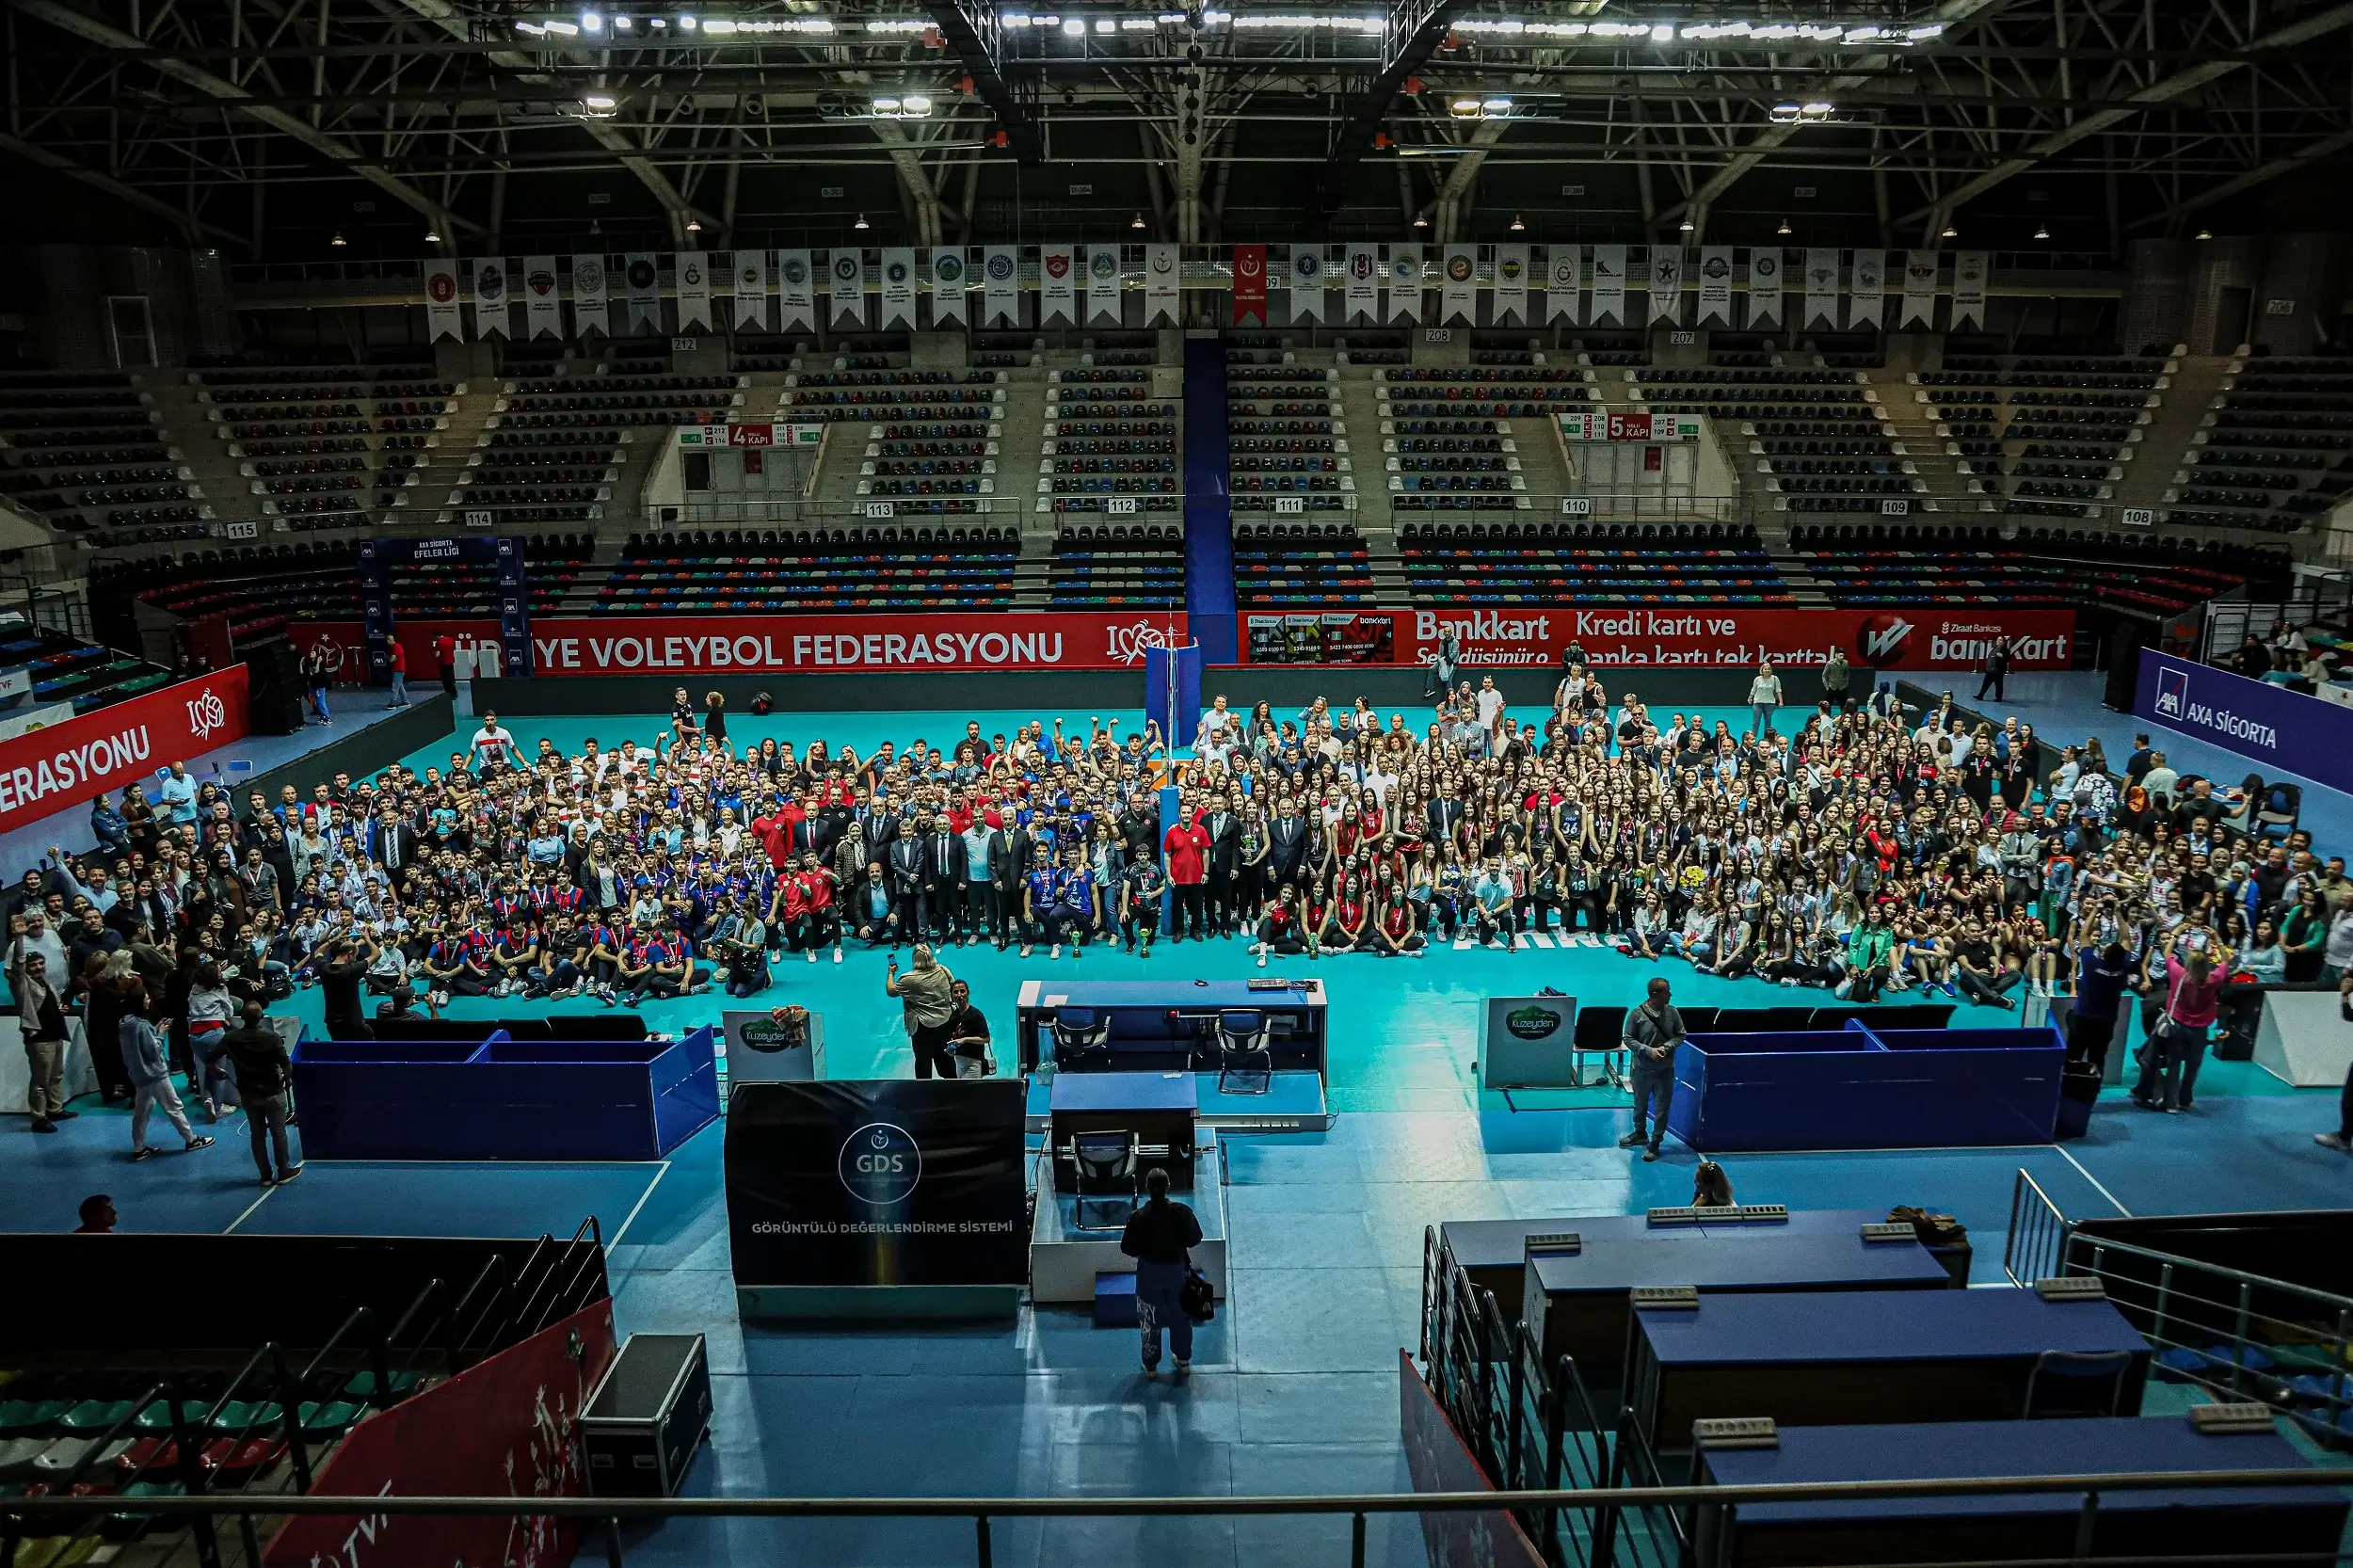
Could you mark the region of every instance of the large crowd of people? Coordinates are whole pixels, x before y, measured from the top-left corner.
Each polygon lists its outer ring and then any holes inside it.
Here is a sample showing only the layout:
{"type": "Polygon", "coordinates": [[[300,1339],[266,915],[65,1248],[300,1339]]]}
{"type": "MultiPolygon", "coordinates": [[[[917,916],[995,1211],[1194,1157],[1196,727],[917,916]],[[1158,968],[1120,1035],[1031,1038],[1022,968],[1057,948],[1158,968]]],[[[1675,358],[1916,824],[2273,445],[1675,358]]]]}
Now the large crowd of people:
{"type": "MultiPolygon", "coordinates": [[[[2234,981],[2332,981],[2353,968],[2353,883],[2301,833],[2264,837],[2249,791],[2183,778],[2146,741],[2117,763],[2096,743],[2047,747],[2025,722],[1902,711],[1887,687],[1859,701],[1749,710],[1747,726],[1654,710],[1574,664],[1539,723],[1512,714],[1491,678],[1459,685],[1414,716],[1319,700],[1298,712],[1212,703],[1188,756],[1105,719],[984,733],[981,723],[859,753],[820,738],[731,743],[720,699],[683,693],[657,741],[526,748],[491,712],[444,765],[328,779],[272,800],[172,776],[93,808],[94,852],[55,855],[7,893],[8,975],[31,1037],[53,1030],[39,1005],[85,1012],[95,1043],[138,1016],[210,1108],[243,1006],[323,984],[330,1029],[364,1032],[374,1007],[439,1009],[454,997],[593,998],[615,1003],[721,990],[740,999],[769,990],[779,964],[843,961],[844,950],[992,945],[1054,960],[1102,948],[1240,939],[1257,955],[1419,957],[1469,943],[1510,953],[1567,943],[1863,1000],[1915,991],[2010,1009],[2030,994],[2140,989],[2156,1026],[2212,1022],[2234,981]]],[[[2178,1108],[2194,1093],[2195,1061],[2142,1085],[2152,1107],[2178,1108]]],[[[124,1052],[92,1050],[109,1096],[140,1097],[124,1052]]],[[[36,1128],[65,1113],[36,1058],[36,1128]]]]}

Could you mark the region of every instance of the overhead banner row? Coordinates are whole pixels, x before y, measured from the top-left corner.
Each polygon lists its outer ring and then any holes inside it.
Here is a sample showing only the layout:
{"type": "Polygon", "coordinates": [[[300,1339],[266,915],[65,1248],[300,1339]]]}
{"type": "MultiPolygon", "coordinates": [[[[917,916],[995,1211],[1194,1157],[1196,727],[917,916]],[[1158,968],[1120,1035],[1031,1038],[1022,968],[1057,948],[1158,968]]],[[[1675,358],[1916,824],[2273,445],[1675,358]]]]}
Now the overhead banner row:
{"type": "Polygon", "coordinates": [[[1185,288],[1229,294],[1232,322],[1267,324],[1278,297],[1289,322],[1608,326],[1671,325],[1860,328],[1892,325],[1937,328],[1939,296],[1948,298],[1944,328],[1983,325],[1990,282],[1988,252],[1913,250],[1600,245],[1234,245],[1229,256],[1188,263],[1177,244],[644,253],[427,261],[424,292],[431,336],[457,338],[478,338],[618,336],[730,328],[742,331],[943,326],[1176,325],[1185,288]]]}

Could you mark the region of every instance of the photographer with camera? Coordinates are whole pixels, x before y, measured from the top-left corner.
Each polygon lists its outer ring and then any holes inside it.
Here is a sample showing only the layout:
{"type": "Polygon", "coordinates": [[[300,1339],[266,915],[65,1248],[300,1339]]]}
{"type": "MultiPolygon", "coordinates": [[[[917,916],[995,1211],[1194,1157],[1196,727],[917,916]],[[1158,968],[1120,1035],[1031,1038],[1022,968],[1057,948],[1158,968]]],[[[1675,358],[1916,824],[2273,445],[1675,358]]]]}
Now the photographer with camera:
{"type": "Polygon", "coordinates": [[[763,923],[748,915],[732,895],[722,900],[709,949],[725,982],[726,994],[734,999],[749,998],[767,988],[772,983],[766,953],[763,923]]]}

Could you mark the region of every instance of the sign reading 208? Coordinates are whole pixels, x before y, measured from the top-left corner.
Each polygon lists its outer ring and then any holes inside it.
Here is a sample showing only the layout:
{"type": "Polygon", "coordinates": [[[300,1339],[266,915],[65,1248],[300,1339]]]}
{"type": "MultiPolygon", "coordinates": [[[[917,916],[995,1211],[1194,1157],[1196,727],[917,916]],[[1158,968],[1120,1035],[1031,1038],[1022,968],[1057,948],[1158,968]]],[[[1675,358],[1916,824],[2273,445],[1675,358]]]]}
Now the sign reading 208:
{"type": "Polygon", "coordinates": [[[872,1208],[887,1208],[904,1201],[919,1184],[921,1168],[921,1151],[910,1133],[891,1123],[871,1123],[856,1128],[842,1144],[839,1158],[839,1176],[851,1197],[872,1208]]]}

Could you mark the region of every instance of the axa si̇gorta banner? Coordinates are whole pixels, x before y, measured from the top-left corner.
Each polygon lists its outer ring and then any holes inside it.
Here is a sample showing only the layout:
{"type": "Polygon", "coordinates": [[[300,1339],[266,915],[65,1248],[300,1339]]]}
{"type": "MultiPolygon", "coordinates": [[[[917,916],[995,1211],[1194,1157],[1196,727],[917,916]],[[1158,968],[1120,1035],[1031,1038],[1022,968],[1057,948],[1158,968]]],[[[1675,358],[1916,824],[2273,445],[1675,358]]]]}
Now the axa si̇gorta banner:
{"type": "Polygon", "coordinates": [[[2204,741],[2253,760],[2265,777],[2290,770],[2335,789],[2353,791],[2353,708],[2143,648],[2140,654],[2133,710],[2135,716],[2204,741]]]}
{"type": "MultiPolygon", "coordinates": [[[[536,674],[546,675],[681,675],[875,673],[1123,668],[1141,665],[1146,649],[1188,640],[1184,615],[1000,614],[718,616],[612,616],[535,619],[531,630],[536,674]]],[[[492,619],[401,619],[395,628],[412,679],[428,679],[436,668],[433,644],[446,632],[463,643],[497,641],[499,628],[492,619]]],[[[346,662],[363,644],[358,622],[317,622],[294,629],[298,647],[322,634],[346,648],[346,662]]]]}

